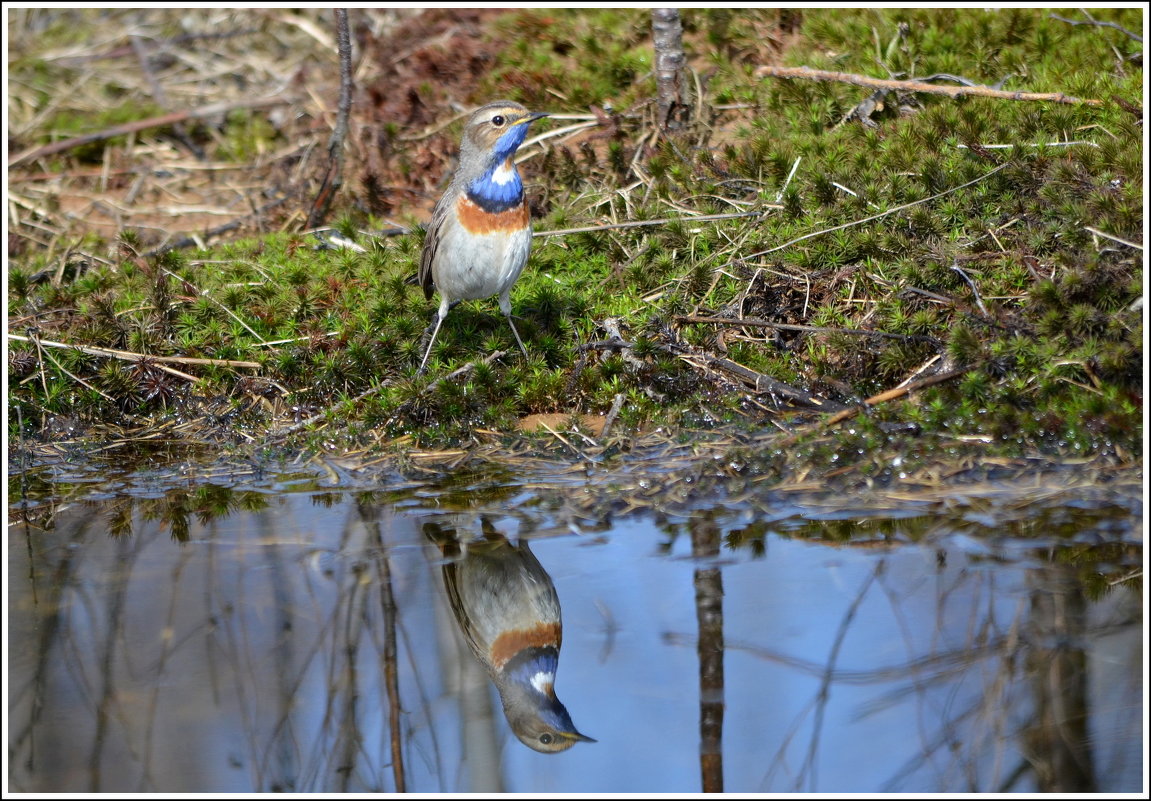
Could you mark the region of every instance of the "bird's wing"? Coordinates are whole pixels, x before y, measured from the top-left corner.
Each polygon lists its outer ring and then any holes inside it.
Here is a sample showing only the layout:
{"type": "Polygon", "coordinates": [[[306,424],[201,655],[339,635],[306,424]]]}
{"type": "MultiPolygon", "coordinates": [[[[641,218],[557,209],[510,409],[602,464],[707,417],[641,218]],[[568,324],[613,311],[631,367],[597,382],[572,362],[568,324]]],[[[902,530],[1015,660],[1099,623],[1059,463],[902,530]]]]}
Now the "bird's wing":
{"type": "Polygon", "coordinates": [[[464,602],[460,586],[461,574],[461,562],[450,562],[443,565],[442,572],[450,607],[467,644],[474,655],[490,672],[492,668],[488,651],[489,643],[485,641],[482,634],[473,617],[472,612],[464,602]]]}
{"type": "Polygon", "coordinates": [[[418,273],[418,281],[423,288],[426,299],[431,300],[434,290],[434,283],[432,268],[441,237],[442,228],[447,218],[450,205],[449,197],[451,193],[447,193],[435,206],[431,219],[427,227],[418,273]]]}

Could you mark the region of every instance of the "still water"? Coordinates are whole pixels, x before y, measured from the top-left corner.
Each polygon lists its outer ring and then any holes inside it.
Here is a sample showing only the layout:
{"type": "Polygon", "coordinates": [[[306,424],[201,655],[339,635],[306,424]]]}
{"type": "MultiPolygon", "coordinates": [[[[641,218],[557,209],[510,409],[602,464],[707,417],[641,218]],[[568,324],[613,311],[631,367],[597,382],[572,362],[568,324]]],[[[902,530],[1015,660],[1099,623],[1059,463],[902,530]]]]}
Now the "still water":
{"type": "Polygon", "coordinates": [[[845,499],[747,486],[736,498],[633,503],[609,477],[555,469],[552,475],[483,472],[422,480],[225,472],[59,474],[56,490],[10,494],[8,548],[9,790],[35,792],[497,792],[548,793],[1140,791],[1144,786],[1143,544],[1140,490],[984,488],[940,500],[843,505],[845,499]],[[483,664],[484,644],[506,629],[559,633],[561,619],[548,620],[553,598],[563,613],[558,665],[545,640],[512,639],[526,678],[510,690],[483,664]],[[574,732],[560,753],[542,753],[518,740],[499,689],[514,712],[567,718],[574,732]],[[612,484],[620,498],[608,505],[585,503],[612,484]]]}

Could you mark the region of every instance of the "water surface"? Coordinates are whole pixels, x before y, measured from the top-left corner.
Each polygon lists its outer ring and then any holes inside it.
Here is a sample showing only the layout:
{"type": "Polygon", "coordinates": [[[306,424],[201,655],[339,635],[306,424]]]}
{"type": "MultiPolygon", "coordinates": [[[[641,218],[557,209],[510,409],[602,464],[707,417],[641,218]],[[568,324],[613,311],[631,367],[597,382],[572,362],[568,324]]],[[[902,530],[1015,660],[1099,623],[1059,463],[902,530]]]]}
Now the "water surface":
{"type": "Polygon", "coordinates": [[[349,482],[336,471],[323,478],[238,471],[177,473],[103,469],[91,475],[75,470],[35,479],[69,483],[69,491],[9,506],[9,789],[32,792],[701,792],[845,792],[1140,791],[1143,773],[1142,506],[1136,493],[1005,491],[930,504],[861,505],[841,497],[774,493],[766,482],[733,498],[580,505],[565,500],[608,492],[605,476],[558,469],[548,476],[501,471],[404,481],[349,482]],[[443,584],[445,553],[428,535],[448,531],[465,544],[485,536],[527,542],[562,605],[563,642],[554,689],[578,730],[595,739],[554,755],[529,750],[512,733],[491,680],[465,644],[443,584]]]}

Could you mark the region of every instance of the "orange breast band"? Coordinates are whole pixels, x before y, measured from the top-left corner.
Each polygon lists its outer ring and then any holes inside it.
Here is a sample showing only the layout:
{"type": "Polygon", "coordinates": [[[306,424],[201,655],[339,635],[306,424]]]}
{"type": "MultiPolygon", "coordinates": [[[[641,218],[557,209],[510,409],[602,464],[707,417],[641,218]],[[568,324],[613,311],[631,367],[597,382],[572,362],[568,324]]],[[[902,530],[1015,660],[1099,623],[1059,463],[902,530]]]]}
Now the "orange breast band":
{"type": "Polygon", "coordinates": [[[490,657],[493,665],[498,671],[515,655],[526,649],[536,647],[551,647],[556,648],[560,647],[561,630],[559,625],[554,623],[548,624],[542,623],[526,629],[515,629],[508,631],[497,638],[490,647],[490,657]]]}
{"type": "Polygon", "coordinates": [[[500,232],[519,232],[530,225],[530,213],[526,203],[522,203],[517,206],[502,212],[487,212],[462,192],[456,203],[457,216],[464,229],[473,234],[488,234],[500,232]]]}

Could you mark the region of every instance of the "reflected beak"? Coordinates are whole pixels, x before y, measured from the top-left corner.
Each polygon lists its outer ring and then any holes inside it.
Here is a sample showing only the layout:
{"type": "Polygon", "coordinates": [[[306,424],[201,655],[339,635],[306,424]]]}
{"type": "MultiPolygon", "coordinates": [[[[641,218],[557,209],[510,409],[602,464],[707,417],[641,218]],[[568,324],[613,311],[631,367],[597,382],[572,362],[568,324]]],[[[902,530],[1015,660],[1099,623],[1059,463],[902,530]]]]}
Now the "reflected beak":
{"type": "Polygon", "coordinates": [[[561,732],[561,735],[566,738],[579,742],[585,742],[594,743],[599,741],[575,731],[570,732],[561,732]]]}

